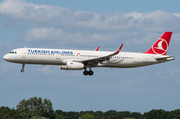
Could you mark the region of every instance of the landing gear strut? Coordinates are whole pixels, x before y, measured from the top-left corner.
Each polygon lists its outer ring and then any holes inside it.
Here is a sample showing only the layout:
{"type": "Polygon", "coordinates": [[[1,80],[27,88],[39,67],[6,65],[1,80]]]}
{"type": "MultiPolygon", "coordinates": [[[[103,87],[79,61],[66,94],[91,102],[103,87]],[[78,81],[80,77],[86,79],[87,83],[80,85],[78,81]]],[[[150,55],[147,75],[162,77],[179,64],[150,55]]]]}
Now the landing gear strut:
{"type": "Polygon", "coordinates": [[[21,72],[25,72],[24,71],[25,64],[22,64],[22,67],[21,72]]]}
{"type": "Polygon", "coordinates": [[[88,75],[92,76],[93,75],[93,71],[90,69],[88,72],[85,68],[85,71],[83,73],[84,75],[88,75]]]}

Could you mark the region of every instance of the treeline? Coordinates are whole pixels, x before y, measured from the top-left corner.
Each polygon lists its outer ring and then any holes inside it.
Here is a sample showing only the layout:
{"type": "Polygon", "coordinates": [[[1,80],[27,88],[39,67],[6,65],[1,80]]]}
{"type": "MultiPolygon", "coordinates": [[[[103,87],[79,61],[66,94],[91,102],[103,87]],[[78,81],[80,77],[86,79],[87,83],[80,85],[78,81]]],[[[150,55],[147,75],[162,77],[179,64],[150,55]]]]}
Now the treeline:
{"type": "Polygon", "coordinates": [[[171,111],[167,111],[159,109],[160,110],[152,110],[143,114],[139,113],[140,112],[121,111],[110,110],[105,112],[99,111],[93,112],[95,111],[83,111],[79,112],[71,111],[68,112],[60,110],[55,110],[54,112],[53,107],[51,101],[47,99],[42,100],[42,98],[41,98],[34,97],[27,100],[24,99],[21,101],[19,103],[16,107],[16,109],[12,108],[11,110],[9,107],[0,107],[0,119],[180,119],[180,111],[179,109],[171,111]]]}

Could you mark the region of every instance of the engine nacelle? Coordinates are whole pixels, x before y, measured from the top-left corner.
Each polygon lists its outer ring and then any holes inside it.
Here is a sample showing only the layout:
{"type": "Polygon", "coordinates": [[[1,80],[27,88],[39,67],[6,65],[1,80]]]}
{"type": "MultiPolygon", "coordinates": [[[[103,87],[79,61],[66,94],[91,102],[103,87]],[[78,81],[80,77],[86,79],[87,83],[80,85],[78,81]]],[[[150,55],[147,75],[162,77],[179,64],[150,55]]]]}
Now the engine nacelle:
{"type": "Polygon", "coordinates": [[[85,67],[83,63],[75,62],[67,62],[67,64],[65,65],[60,66],[60,69],[65,70],[80,70],[85,69],[85,67]]]}

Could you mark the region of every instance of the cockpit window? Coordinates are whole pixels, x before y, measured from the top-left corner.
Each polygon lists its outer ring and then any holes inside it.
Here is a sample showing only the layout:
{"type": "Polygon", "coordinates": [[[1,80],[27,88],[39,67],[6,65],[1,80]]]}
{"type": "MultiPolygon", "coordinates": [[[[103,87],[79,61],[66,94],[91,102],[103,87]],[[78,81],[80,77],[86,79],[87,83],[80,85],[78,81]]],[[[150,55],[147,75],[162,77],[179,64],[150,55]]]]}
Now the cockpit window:
{"type": "Polygon", "coordinates": [[[16,54],[18,53],[14,51],[12,51],[8,53],[12,54],[16,54]]]}

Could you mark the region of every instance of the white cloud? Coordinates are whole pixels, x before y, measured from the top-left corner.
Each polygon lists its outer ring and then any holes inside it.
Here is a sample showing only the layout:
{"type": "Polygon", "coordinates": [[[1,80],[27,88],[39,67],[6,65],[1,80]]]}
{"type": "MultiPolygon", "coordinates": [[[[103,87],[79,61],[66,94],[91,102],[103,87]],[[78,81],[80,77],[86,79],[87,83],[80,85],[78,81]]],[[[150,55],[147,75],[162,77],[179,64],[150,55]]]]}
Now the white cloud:
{"type": "Polygon", "coordinates": [[[63,30],[51,27],[47,27],[39,28],[36,27],[28,31],[27,32],[24,37],[23,36],[24,41],[33,41],[40,40],[38,41],[45,40],[50,40],[55,37],[60,37],[61,35],[61,31],[63,30]]]}
{"type": "Polygon", "coordinates": [[[178,13],[174,13],[175,16],[180,17],[180,14],[178,13]]]}
{"type": "Polygon", "coordinates": [[[179,28],[177,24],[180,24],[180,18],[178,13],[170,13],[159,10],[147,13],[134,12],[126,13],[128,14],[118,12],[114,14],[106,13],[102,14],[98,14],[93,12],[83,11],[74,11],[69,8],[65,8],[47,5],[40,5],[29,3],[24,0],[4,0],[0,5],[0,13],[8,17],[15,25],[20,24],[23,26],[33,26],[22,36],[19,37],[20,41],[28,42],[33,44],[40,43],[44,45],[46,44],[50,47],[57,45],[58,47],[67,46],[75,46],[82,45],[94,47],[100,44],[104,47],[111,47],[117,44],[125,43],[126,47],[132,47],[133,45],[140,46],[151,46],[155,41],[163,32],[168,30],[178,32],[179,28]]]}
{"type": "Polygon", "coordinates": [[[131,12],[126,14],[122,13],[109,14],[109,13],[102,14],[98,14],[93,12],[83,11],[74,11],[69,8],[65,8],[46,5],[38,5],[26,2],[25,0],[4,0],[0,5],[0,13],[6,15],[10,17],[10,19],[13,19],[15,23],[22,24],[28,24],[46,27],[59,27],[71,30],[82,30],[82,31],[86,29],[86,31],[114,31],[118,30],[123,31],[138,31],[145,32],[143,31],[154,32],[168,30],[176,30],[180,28],[176,25],[180,23],[180,18],[178,14],[164,12],[162,11],[154,11],[149,13],[145,13],[131,12]]]}
{"type": "MultiPolygon", "coordinates": [[[[28,47],[36,47],[35,45],[37,44],[37,47],[42,47],[57,48],[71,48],[75,49],[80,48],[89,49],[86,47],[94,48],[100,45],[100,50],[107,50],[111,51],[116,49],[119,45],[124,44],[123,51],[143,52],[149,49],[156,40],[161,36],[163,32],[161,33],[146,33],[140,32],[142,33],[132,32],[105,32],[107,33],[99,32],[83,32],[77,31],[75,32],[61,29],[54,27],[37,27],[30,29],[24,36],[20,37],[20,39],[19,40],[29,44],[29,43],[33,45],[28,47]]],[[[173,33],[173,40],[171,44],[171,48],[175,44],[177,45],[179,42],[179,33],[173,33]]]]}
{"type": "MultiPolygon", "coordinates": [[[[26,33],[26,34],[19,39],[20,40],[26,42],[36,44],[34,43],[48,44],[48,46],[54,45],[58,45],[59,47],[72,45],[74,46],[83,45],[83,44],[87,46],[91,45],[95,45],[96,48],[97,46],[97,45],[101,44],[101,46],[109,46],[114,45],[117,43],[118,43],[117,48],[121,43],[125,43],[130,46],[132,43],[133,41],[133,44],[137,44],[141,41],[136,42],[138,38],[140,36],[133,33],[115,32],[110,32],[105,34],[100,32],[94,33],[96,32],[89,32],[87,33],[78,31],[74,32],[69,31],[60,29],[53,27],[42,27],[40,28],[36,27],[31,29],[26,33]],[[127,41],[125,40],[128,39],[127,41]]],[[[141,42],[146,42],[142,40],[141,42]]]]}

